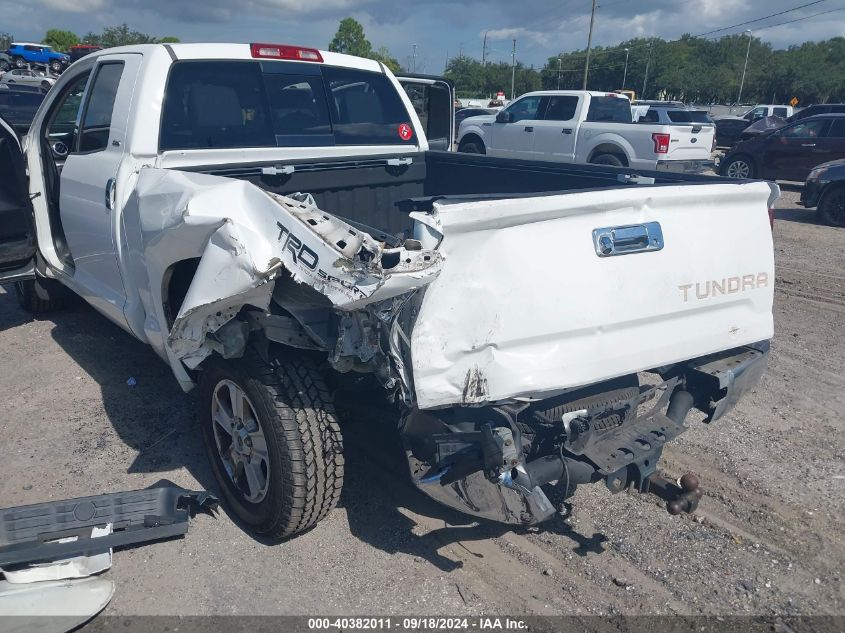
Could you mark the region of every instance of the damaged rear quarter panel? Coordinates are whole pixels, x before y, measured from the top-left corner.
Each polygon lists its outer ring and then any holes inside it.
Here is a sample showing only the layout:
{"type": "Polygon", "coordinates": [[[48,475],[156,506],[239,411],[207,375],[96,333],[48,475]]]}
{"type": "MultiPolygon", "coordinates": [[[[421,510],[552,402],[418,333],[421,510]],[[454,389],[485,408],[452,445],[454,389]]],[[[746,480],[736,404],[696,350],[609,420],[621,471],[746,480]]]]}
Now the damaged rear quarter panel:
{"type": "Polygon", "coordinates": [[[139,226],[140,232],[126,232],[132,258],[131,273],[137,283],[145,311],[144,333],[157,352],[167,359],[185,389],[192,385],[183,365],[194,369],[212,350],[205,338],[233,318],[245,304],[265,311],[270,304],[275,278],[285,269],[297,283],[306,283],[329,299],[336,310],[349,311],[414,290],[430,282],[439,272],[443,260],[437,251],[390,249],[360,230],[302,200],[270,194],[249,183],[222,177],[159,169],[141,169],[135,190],[126,207],[124,218],[127,227],[139,226]],[[176,262],[199,257],[199,264],[169,334],[163,304],[165,272],[176,262]],[[392,265],[387,271],[382,266],[382,254],[391,253],[392,265]]]}

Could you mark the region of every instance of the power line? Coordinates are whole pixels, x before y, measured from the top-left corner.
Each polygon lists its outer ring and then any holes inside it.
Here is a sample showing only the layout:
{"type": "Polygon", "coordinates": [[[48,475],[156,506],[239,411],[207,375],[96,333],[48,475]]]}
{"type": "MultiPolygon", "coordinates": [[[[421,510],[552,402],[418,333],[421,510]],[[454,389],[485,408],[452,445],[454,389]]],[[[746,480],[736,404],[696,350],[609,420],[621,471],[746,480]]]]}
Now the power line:
{"type": "MultiPolygon", "coordinates": [[[[807,3],[737,24],[713,30],[696,35],[690,37],[702,37],[723,31],[758,22],[827,1],[828,0],[814,0],[813,2],[807,3]]],[[[626,47],[633,51],[639,49],[647,49],[651,44],[648,42],[642,44],[630,45],[621,44],[617,46],[605,48],[602,50],[594,51],[592,55],[603,55],[623,51],[626,47]]],[[[755,31],[758,31],[799,21],[837,11],[845,10],[845,8],[838,8],[805,16],[781,23],[756,28],[755,31]]],[[[564,54],[569,58],[586,56],[586,50],[564,54]]],[[[681,41],[681,38],[673,40],[665,40],[666,44],[681,41]]],[[[717,37],[706,39],[719,39],[717,37]]]]}
{"type": "Polygon", "coordinates": [[[804,20],[821,15],[828,14],[834,12],[841,11],[845,10],[845,7],[832,9],[814,14],[794,19],[771,25],[769,25],[755,29],[755,31],[759,31],[768,29],[804,20]]]}
{"type": "Polygon", "coordinates": [[[701,37],[715,33],[762,21],[774,17],[781,15],[823,2],[827,0],[815,0],[812,2],[806,3],[790,9],[785,10],[762,17],[718,29],[696,35],[693,37],[701,37]]]}

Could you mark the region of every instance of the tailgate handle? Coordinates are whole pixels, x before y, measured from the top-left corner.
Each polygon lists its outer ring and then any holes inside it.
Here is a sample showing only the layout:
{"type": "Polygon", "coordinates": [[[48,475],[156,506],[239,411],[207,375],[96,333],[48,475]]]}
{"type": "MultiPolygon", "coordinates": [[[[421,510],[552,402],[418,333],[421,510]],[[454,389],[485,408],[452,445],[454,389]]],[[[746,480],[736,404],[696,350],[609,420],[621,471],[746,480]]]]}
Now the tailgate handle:
{"type": "Polygon", "coordinates": [[[599,257],[605,257],[661,250],[664,244],[662,232],[659,222],[649,222],[642,224],[599,228],[593,230],[593,239],[596,252],[599,257]]]}

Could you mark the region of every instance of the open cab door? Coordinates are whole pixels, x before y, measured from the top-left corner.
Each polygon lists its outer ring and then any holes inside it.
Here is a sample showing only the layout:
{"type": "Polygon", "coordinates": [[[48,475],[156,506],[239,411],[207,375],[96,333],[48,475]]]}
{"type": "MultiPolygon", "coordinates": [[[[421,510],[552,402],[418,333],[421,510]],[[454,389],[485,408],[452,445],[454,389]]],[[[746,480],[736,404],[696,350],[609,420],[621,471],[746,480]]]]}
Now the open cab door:
{"type": "Polygon", "coordinates": [[[34,265],[37,248],[33,210],[29,194],[28,179],[20,143],[14,130],[0,117],[0,282],[8,282],[34,279],[35,275],[34,265]]]}
{"type": "Polygon", "coordinates": [[[397,77],[409,97],[424,128],[430,149],[450,151],[454,140],[454,85],[450,80],[436,76],[413,74],[405,74],[397,77]]]}

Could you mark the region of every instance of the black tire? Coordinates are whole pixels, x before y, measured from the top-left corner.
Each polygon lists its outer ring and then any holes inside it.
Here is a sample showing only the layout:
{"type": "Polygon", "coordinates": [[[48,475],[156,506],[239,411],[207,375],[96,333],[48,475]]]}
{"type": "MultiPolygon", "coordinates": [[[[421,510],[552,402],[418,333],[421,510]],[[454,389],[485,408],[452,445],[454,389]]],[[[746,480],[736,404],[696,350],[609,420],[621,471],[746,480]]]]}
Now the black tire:
{"type": "Polygon", "coordinates": [[[482,141],[476,138],[471,138],[461,142],[457,151],[464,153],[481,154],[486,154],[486,149],[482,141]]]}
{"type": "Polygon", "coordinates": [[[34,280],[17,281],[14,285],[19,305],[25,310],[33,314],[40,314],[52,312],[64,307],[72,296],[71,292],[54,280],[44,279],[39,277],[34,280]]]}
{"type": "Polygon", "coordinates": [[[51,83],[45,80],[41,82],[41,88],[45,91],[49,91],[51,87],[51,83]]]}
{"type": "Polygon", "coordinates": [[[607,153],[595,155],[590,161],[592,164],[605,165],[620,167],[626,166],[622,159],[616,155],[607,153]]]}
{"type": "Polygon", "coordinates": [[[845,228],[845,186],[838,186],[825,192],[817,208],[817,213],[821,221],[834,227],[845,228]]]}
{"type": "Polygon", "coordinates": [[[60,62],[56,61],[54,61],[49,64],[49,67],[53,72],[58,74],[61,70],[62,66],[60,62]]]}
{"type": "Polygon", "coordinates": [[[0,72],[4,72],[8,71],[11,67],[9,63],[7,61],[3,60],[1,61],[0,62],[0,72]]]}
{"type": "Polygon", "coordinates": [[[725,177],[737,179],[756,178],[756,172],[753,160],[744,155],[737,155],[722,164],[719,171],[720,175],[725,177]]]}
{"type": "Polygon", "coordinates": [[[248,348],[242,359],[224,360],[216,357],[207,361],[200,380],[201,424],[207,455],[228,507],[255,532],[275,538],[284,538],[307,530],[327,516],[337,503],[342,488],[344,463],[342,437],[334,412],[332,397],[312,358],[287,351],[287,356],[274,358],[268,364],[253,348],[248,348]],[[223,381],[230,381],[243,390],[258,420],[267,448],[266,492],[258,502],[249,501],[247,492],[227,474],[216,437],[215,423],[212,419],[213,398],[218,387],[223,388],[223,381]]]}
{"type": "Polygon", "coordinates": [[[25,60],[21,57],[14,57],[13,60],[15,67],[19,69],[24,68],[26,64],[25,60]]]}

